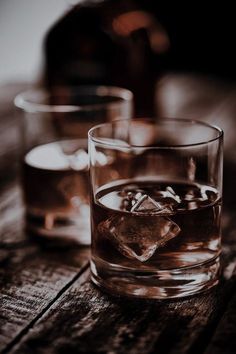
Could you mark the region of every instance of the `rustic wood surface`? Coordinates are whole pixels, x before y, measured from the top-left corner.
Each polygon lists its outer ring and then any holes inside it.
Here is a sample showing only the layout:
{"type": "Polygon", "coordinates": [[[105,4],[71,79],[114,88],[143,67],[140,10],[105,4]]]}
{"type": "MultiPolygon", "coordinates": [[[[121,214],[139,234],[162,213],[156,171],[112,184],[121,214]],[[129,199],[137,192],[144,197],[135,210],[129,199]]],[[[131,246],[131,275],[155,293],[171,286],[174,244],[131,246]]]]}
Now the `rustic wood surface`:
{"type": "Polygon", "coordinates": [[[23,219],[23,209],[17,171],[17,159],[20,147],[17,129],[19,117],[13,113],[11,98],[15,91],[3,98],[0,94],[0,130],[0,258],[0,352],[6,353],[127,353],[190,354],[194,353],[215,354],[227,354],[236,352],[236,206],[236,194],[235,187],[236,165],[225,163],[225,188],[223,230],[223,272],[220,284],[217,288],[203,294],[175,301],[133,300],[117,297],[112,297],[103,293],[91,284],[89,278],[89,249],[85,247],[60,247],[40,241],[25,233],[23,219]]]}

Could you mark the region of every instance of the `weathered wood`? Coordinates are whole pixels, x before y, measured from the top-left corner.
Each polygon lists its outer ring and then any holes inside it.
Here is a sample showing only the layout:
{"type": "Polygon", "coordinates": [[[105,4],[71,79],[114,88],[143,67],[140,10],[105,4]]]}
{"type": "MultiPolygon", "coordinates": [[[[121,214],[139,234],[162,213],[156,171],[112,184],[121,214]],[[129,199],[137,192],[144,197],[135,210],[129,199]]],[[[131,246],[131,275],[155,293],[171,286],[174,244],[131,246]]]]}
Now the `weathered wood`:
{"type": "Polygon", "coordinates": [[[235,354],[236,350],[236,295],[235,293],[229,304],[226,311],[223,316],[218,326],[215,334],[213,337],[205,354],[220,354],[224,353],[231,354],[235,354]]]}
{"type": "Polygon", "coordinates": [[[222,285],[210,292],[187,299],[176,301],[147,301],[112,297],[102,293],[89,282],[89,275],[88,272],[78,279],[52,306],[14,349],[12,353],[30,353],[34,351],[41,353],[126,353],[134,354],[143,353],[170,353],[174,354],[195,353],[203,353],[231,295],[232,285],[222,285]]]}
{"type": "Polygon", "coordinates": [[[89,252],[87,248],[68,250],[55,251],[43,249],[40,251],[38,247],[26,248],[28,249],[15,250],[16,261],[8,265],[1,276],[0,317],[0,350],[6,348],[16,337],[20,338],[21,334],[37,317],[41,315],[68,285],[75,280],[81,269],[86,266],[88,260],[89,252]]]}

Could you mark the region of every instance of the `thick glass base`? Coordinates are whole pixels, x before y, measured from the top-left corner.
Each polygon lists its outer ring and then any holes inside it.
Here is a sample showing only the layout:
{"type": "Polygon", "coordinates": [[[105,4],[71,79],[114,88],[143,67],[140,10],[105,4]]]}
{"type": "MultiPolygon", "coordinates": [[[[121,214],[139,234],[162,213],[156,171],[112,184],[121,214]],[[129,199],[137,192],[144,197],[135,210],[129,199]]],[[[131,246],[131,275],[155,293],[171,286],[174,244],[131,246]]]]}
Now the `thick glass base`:
{"type": "Polygon", "coordinates": [[[35,234],[42,237],[51,239],[56,240],[64,241],[73,242],[77,243],[81,245],[90,245],[91,241],[91,237],[90,226],[88,218],[81,216],[60,216],[53,214],[41,215],[37,215],[27,212],[26,215],[26,230],[35,234]]]}
{"type": "Polygon", "coordinates": [[[112,265],[100,260],[91,260],[91,278],[93,283],[112,294],[123,295],[135,297],[154,299],[169,299],[189,296],[209,289],[217,284],[219,280],[220,268],[220,262],[219,255],[209,261],[189,267],[185,267],[177,269],[166,270],[148,271],[129,270],[122,267],[112,265]]]}

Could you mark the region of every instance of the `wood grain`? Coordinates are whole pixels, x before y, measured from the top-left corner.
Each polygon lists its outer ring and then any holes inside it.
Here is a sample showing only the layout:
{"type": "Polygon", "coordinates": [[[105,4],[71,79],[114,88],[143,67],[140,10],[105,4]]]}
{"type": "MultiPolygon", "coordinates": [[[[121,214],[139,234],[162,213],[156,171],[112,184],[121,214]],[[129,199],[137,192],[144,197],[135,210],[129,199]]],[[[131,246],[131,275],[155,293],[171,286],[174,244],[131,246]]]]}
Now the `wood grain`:
{"type": "Polygon", "coordinates": [[[8,262],[7,266],[1,277],[0,318],[0,351],[9,346],[15,338],[19,338],[21,335],[36,318],[42,314],[45,310],[59,295],[78,275],[81,269],[86,266],[89,255],[89,250],[85,248],[81,249],[55,251],[44,249],[41,250],[36,246],[31,245],[11,252],[11,257],[14,261],[8,262]]]}
{"type": "Polygon", "coordinates": [[[234,295],[227,307],[227,309],[223,316],[211,341],[207,349],[206,354],[220,354],[224,353],[231,354],[235,354],[236,348],[236,310],[235,312],[236,306],[236,295],[234,292],[234,295]]]}
{"type": "Polygon", "coordinates": [[[35,325],[12,352],[15,353],[31,353],[32,348],[37,348],[37,353],[128,353],[132,354],[145,353],[202,353],[208,344],[217,324],[223,313],[226,305],[231,296],[232,284],[226,288],[224,284],[210,292],[187,299],[176,301],[150,301],[129,299],[120,297],[112,297],[101,292],[90,283],[88,270],[61,296],[35,325]]]}

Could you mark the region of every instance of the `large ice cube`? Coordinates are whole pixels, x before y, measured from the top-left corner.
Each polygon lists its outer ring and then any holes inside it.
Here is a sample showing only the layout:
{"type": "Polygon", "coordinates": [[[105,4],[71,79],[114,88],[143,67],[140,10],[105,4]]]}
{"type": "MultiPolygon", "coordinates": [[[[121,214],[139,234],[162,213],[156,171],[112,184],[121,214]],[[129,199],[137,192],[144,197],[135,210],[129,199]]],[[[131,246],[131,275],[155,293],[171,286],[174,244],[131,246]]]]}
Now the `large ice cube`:
{"type": "Polygon", "coordinates": [[[157,216],[140,216],[132,214],[133,215],[118,215],[112,216],[98,225],[98,231],[110,240],[121,254],[131,259],[135,259],[145,263],[155,252],[159,247],[163,246],[171,239],[175,237],[179,234],[180,230],[179,226],[168,217],[156,215],[157,216]]]}

